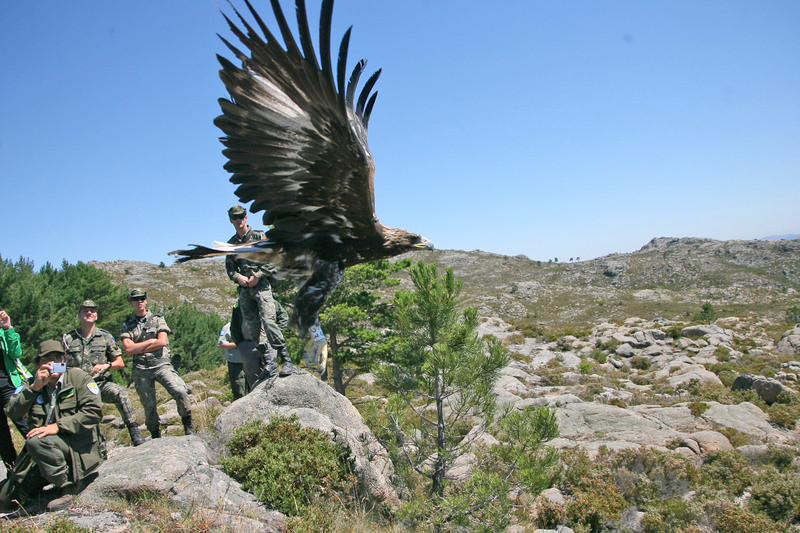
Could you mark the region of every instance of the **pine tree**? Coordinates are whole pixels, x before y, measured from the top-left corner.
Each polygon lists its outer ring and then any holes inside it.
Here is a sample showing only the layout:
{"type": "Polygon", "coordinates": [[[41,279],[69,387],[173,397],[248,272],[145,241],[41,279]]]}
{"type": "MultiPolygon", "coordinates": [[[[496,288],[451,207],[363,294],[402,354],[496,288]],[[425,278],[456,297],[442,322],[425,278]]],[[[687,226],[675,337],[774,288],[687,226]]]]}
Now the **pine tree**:
{"type": "MultiPolygon", "coordinates": [[[[401,444],[402,453],[416,472],[431,479],[431,492],[441,497],[444,491],[446,471],[455,459],[466,452],[469,445],[464,439],[465,433],[473,424],[492,419],[496,407],[492,389],[500,371],[509,361],[508,353],[495,338],[483,339],[477,333],[478,322],[476,308],[459,309],[460,283],[449,268],[440,279],[436,266],[419,262],[409,269],[415,292],[400,291],[396,296],[393,323],[395,344],[388,362],[375,370],[381,384],[394,394],[388,403],[386,415],[389,429],[401,444]]],[[[478,436],[479,432],[472,431],[469,435],[478,436]]]]}

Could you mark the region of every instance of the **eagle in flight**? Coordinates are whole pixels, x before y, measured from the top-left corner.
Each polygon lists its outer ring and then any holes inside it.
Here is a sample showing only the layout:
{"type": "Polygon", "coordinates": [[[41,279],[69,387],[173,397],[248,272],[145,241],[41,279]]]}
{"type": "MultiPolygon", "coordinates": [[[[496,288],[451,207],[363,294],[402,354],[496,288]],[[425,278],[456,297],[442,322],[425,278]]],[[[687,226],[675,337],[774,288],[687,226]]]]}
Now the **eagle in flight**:
{"type": "Polygon", "coordinates": [[[233,7],[241,27],[224,15],[231,30],[249,54],[220,36],[242,66],[238,66],[218,54],[221,78],[231,98],[218,100],[223,113],[214,122],[223,132],[223,154],[229,159],[223,167],[232,174],[230,181],[238,186],[235,192],[242,204],[251,202],[250,212],[264,211],[263,223],[270,227],[265,240],[239,245],[216,242],[210,247],[194,245],[192,249],[172,251],[180,262],[209,257],[233,254],[275,266],[279,278],[305,279],[295,298],[292,324],[303,335],[318,322],[318,313],[340,281],[346,267],[365,262],[387,258],[416,249],[434,249],[431,243],[420,235],[381,224],[376,217],[373,179],[375,168],[367,141],[368,122],[378,92],[371,93],[381,71],[371,74],[356,97],[357,86],[367,61],[360,60],[347,78],[346,66],[351,27],[346,31],[339,46],[335,73],[332,67],[330,37],[333,0],[322,0],[319,30],[319,62],[312,43],[304,0],[295,0],[300,45],[295,41],[278,0],[270,0],[284,45],[280,44],[250,3],[244,0],[261,34],[233,7]]]}

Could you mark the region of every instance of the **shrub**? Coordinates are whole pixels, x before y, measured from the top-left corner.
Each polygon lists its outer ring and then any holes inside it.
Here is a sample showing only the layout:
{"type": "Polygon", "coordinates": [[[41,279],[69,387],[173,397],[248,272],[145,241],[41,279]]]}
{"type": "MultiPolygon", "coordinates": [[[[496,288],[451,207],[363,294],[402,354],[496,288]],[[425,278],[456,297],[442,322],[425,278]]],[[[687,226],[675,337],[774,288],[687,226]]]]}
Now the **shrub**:
{"type": "Polygon", "coordinates": [[[260,420],[247,423],[237,429],[227,446],[233,456],[220,458],[224,471],[242,484],[243,489],[254,494],[261,501],[290,516],[297,515],[306,510],[317,496],[335,493],[351,497],[356,484],[347,459],[348,451],[346,447],[331,442],[328,435],[322,431],[301,426],[294,415],[290,418],[274,418],[266,425],[260,420]]]}
{"type": "Polygon", "coordinates": [[[786,322],[790,324],[800,324],[800,307],[795,305],[786,310],[786,322]]]}
{"type": "Polygon", "coordinates": [[[601,350],[594,347],[589,353],[589,357],[593,358],[595,360],[600,364],[603,364],[607,362],[607,354],[601,350]]]}
{"type": "Polygon", "coordinates": [[[775,532],[784,530],[780,526],[765,516],[738,507],[729,503],[722,506],[714,515],[714,520],[716,523],[716,530],[720,533],[756,533],[775,532]]]}
{"type": "Polygon", "coordinates": [[[722,346],[718,346],[715,350],[714,355],[720,362],[726,362],[731,360],[731,350],[726,347],[722,346]]]}
{"type": "Polygon", "coordinates": [[[794,519],[800,502],[800,480],[795,472],[779,472],[775,467],[769,467],[760,472],[754,481],[751,490],[752,495],[751,504],[754,509],[762,512],[773,520],[780,521],[789,521],[794,519]]]}
{"type": "Polygon", "coordinates": [[[708,302],[703,303],[700,311],[693,314],[691,319],[698,322],[711,323],[715,321],[718,317],[718,315],[712,304],[708,302]]]}
{"type": "Polygon", "coordinates": [[[698,417],[702,415],[710,406],[705,402],[696,401],[694,402],[690,402],[687,406],[693,416],[698,417]]]}
{"type": "Polygon", "coordinates": [[[634,356],[631,360],[631,364],[632,368],[639,370],[647,370],[651,367],[651,362],[649,358],[645,356],[634,356]]]}
{"type": "Polygon", "coordinates": [[[567,504],[566,513],[571,522],[588,525],[592,532],[600,531],[602,526],[619,518],[620,513],[627,505],[626,501],[615,485],[609,479],[595,478],[586,481],[573,495],[573,500],[567,504]]]}
{"type": "Polygon", "coordinates": [[[577,370],[582,374],[586,375],[591,373],[593,369],[593,364],[589,361],[583,358],[578,365],[577,370]]]}
{"type": "Polygon", "coordinates": [[[775,403],[763,409],[769,416],[771,422],[779,426],[790,430],[795,428],[798,419],[800,419],[800,399],[798,399],[796,394],[781,392],[778,396],[775,403]]]}

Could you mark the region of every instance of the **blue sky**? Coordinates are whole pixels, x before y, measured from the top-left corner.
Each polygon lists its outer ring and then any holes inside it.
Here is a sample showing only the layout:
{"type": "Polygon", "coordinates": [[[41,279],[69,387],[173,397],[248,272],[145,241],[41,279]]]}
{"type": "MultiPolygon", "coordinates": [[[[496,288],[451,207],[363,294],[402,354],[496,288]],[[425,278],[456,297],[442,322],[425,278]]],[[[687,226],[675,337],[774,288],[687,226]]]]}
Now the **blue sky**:
{"type": "MultiPolygon", "coordinates": [[[[615,252],[631,252],[657,236],[748,239],[800,231],[800,3],[794,1],[613,1],[337,0],[334,10],[334,41],[353,24],[349,64],[365,56],[371,69],[384,68],[370,125],[370,147],[376,162],[376,205],[382,223],[422,233],[440,248],[487,251],[542,260],[596,257],[615,252]]],[[[0,194],[2,199],[0,255],[7,259],[30,258],[35,264],[124,259],[171,263],[168,251],[190,244],[225,240],[233,233],[225,210],[236,202],[213,121],[225,92],[217,74],[216,53],[228,53],[215,34],[230,35],[216,5],[230,13],[227,3],[198,0],[116,2],[39,0],[35,2],[5,2],[0,20],[0,194]]],[[[308,0],[312,32],[316,32],[319,0],[308,0]]],[[[256,0],[262,14],[274,28],[266,0],[256,0]]],[[[282,1],[288,16],[294,17],[292,2],[282,1]]],[[[250,216],[251,224],[260,228],[260,216],[250,216]]]]}

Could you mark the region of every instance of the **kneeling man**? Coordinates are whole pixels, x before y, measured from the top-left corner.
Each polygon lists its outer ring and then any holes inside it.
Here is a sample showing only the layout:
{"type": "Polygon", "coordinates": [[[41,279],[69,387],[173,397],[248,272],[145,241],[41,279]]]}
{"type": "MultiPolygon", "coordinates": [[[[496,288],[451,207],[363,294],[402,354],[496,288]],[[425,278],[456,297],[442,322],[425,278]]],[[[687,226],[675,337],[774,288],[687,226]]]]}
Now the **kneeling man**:
{"type": "Polygon", "coordinates": [[[37,368],[35,375],[17,388],[5,409],[10,419],[18,420],[28,415],[30,429],[24,447],[7,479],[0,489],[0,507],[9,508],[14,500],[31,499],[37,496],[46,485],[52,484],[61,491],[61,496],[47,504],[50,511],[68,507],[84,486],[84,480],[98,469],[103,460],[100,442],[99,424],[102,418],[102,405],[98,386],[89,374],[78,368],[64,368],[65,350],[59,341],[49,340],[41,343],[34,361],[37,368]]]}

